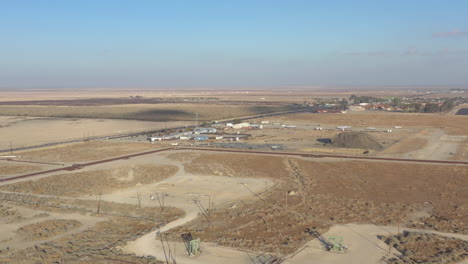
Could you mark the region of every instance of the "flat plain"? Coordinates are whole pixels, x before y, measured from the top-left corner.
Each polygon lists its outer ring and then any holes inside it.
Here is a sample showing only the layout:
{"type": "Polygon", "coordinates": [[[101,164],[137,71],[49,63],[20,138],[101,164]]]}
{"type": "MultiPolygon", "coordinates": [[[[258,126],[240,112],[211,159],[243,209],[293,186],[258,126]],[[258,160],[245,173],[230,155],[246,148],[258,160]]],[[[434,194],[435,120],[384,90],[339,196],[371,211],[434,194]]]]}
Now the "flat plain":
{"type": "MultiPolygon", "coordinates": [[[[8,149],[12,140],[26,146],[81,138],[80,142],[3,153],[0,162],[0,210],[0,263],[301,263],[407,263],[422,261],[429,263],[466,263],[468,245],[467,176],[468,118],[453,114],[419,114],[365,111],[341,114],[301,113],[264,117],[247,121],[258,124],[265,121],[262,129],[235,130],[218,126],[219,133],[226,135],[249,135],[236,141],[210,139],[203,142],[177,140],[149,143],[144,136],[94,140],[95,136],[154,130],[169,134],[172,127],[193,125],[193,112],[200,118],[212,121],[224,118],[242,119],[248,116],[290,109],[292,103],[301,103],[315,97],[349,96],[349,92],[297,91],[289,96],[287,91],[223,91],[160,92],[156,91],[36,92],[20,107],[21,93],[3,93],[0,100],[13,104],[0,106],[1,146],[8,149]],[[351,149],[336,147],[325,142],[342,132],[336,126],[350,126],[352,131],[367,133],[383,144],[383,150],[351,149]],[[173,116],[155,111],[167,120],[158,122],[134,120],[134,114],[157,109],[170,109],[190,113],[173,116]],[[166,99],[172,101],[156,104],[114,104],[128,95],[142,95],[146,98],[166,99]],[[188,233],[201,240],[201,253],[189,256],[181,236],[188,233]],[[327,251],[331,237],[341,237],[349,250],[342,254],[327,251]],[[113,104],[88,106],[76,105],[78,100],[114,98],[113,104]],[[69,106],[37,103],[46,100],[72,101],[69,106]],[[36,176],[7,180],[28,173],[40,173],[36,176]],[[196,98],[211,98],[209,102],[192,102],[196,98]],[[288,156],[284,151],[302,154],[288,156]],[[314,157],[306,154],[320,154],[326,156],[314,157]],[[398,161],[393,158],[405,158],[409,161],[398,161]],[[389,160],[372,160],[375,156],[389,160]],[[81,117],[65,117],[71,113],[81,117]],[[35,108],[37,117],[30,117],[35,108]],[[346,154],[349,158],[333,157],[346,154]],[[228,152],[234,149],[243,153],[228,152]]],[[[408,93],[360,91],[360,94],[391,95],[408,93]]]]}

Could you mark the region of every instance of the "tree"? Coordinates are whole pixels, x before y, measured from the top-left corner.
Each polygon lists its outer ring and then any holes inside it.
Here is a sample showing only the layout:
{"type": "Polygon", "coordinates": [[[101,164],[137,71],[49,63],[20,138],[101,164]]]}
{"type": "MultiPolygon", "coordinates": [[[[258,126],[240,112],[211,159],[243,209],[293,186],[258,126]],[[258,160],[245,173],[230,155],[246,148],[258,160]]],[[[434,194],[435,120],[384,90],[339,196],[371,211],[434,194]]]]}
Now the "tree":
{"type": "Polygon", "coordinates": [[[419,103],[415,103],[414,106],[414,112],[418,112],[418,113],[422,112],[423,109],[421,104],[419,103]]]}
{"type": "Polygon", "coordinates": [[[346,110],[348,107],[348,102],[347,100],[343,98],[340,102],[339,100],[339,106],[340,110],[346,110]]]}
{"type": "Polygon", "coordinates": [[[396,97],[392,98],[391,106],[392,105],[394,107],[400,106],[399,105],[401,102],[401,98],[397,97],[396,97]]]}
{"type": "Polygon", "coordinates": [[[440,111],[444,112],[446,111],[450,111],[454,106],[454,100],[452,99],[448,99],[450,100],[446,100],[442,105],[441,104],[440,111]]]}
{"type": "Polygon", "coordinates": [[[429,113],[431,113],[440,112],[440,108],[438,104],[434,103],[426,103],[424,110],[424,112],[429,113]]]}

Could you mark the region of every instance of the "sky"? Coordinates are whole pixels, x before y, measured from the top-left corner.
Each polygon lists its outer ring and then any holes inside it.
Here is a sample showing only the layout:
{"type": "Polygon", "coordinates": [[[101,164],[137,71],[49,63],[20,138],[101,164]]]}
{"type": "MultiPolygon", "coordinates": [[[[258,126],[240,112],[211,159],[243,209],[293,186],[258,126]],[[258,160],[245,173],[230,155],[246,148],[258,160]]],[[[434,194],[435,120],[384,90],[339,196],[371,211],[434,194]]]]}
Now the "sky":
{"type": "Polygon", "coordinates": [[[0,89],[29,88],[218,88],[297,87],[414,86],[468,86],[468,1],[460,0],[445,1],[425,0],[352,1],[274,0],[125,0],[0,0],[0,89]]]}

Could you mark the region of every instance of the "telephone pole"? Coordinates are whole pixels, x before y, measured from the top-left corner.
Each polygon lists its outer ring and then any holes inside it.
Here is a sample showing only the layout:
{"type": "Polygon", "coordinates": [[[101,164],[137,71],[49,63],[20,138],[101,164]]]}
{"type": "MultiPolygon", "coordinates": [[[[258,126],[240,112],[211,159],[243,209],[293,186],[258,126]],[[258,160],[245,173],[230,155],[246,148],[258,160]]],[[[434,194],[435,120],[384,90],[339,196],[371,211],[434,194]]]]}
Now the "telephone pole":
{"type": "Polygon", "coordinates": [[[100,210],[100,206],[101,202],[102,192],[100,192],[98,202],[97,212],[97,216],[99,216],[100,210]]]}

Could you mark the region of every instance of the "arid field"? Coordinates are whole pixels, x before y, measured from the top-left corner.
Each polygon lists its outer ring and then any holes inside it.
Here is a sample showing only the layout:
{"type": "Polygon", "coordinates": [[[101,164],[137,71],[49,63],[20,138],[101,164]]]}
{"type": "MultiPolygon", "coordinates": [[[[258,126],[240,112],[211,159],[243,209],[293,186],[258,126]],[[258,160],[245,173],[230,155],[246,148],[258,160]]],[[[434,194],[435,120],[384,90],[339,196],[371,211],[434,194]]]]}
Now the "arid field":
{"type": "MultiPolygon", "coordinates": [[[[4,152],[0,158],[0,263],[183,263],[202,264],[345,263],[349,264],[400,263],[467,263],[468,237],[468,118],[452,114],[418,114],[387,112],[350,112],[343,114],[298,113],[264,117],[245,121],[259,124],[264,121],[262,128],[232,129],[217,123],[218,133],[200,141],[178,139],[149,142],[144,135],[105,139],[96,137],[146,131],[153,135],[173,132],[172,127],[191,127],[196,113],[201,120],[242,119],[252,115],[287,110],[292,102],[305,101],[313,92],[297,93],[288,98],[285,92],[268,92],[254,91],[242,94],[201,91],[186,93],[180,91],[160,96],[169,100],[207,97],[216,99],[208,103],[166,102],[159,104],[130,104],[78,105],[76,100],[91,99],[90,93],[36,93],[24,105],[0,104],[0,149],[31,146],[77,139],[77,142],[4,152]],[[366,140],[360,148],[340,147],[329,141],[344,132],[356,132],[366,140]],[[201,240],[199,253],[190,257],[183,239],[188,234],[201,240]],[[333,237],[340,237],[348,248],[344,254],[327,251],[333,237]],[[369,149],[370,138],[382,146],[378,149],[369,149]],[[132,120],[146,111],[143,119],[160,121],[132,120]],[[68,100],[74,100],[71,106],[62,105],[68,100]],[[337,126],[351,126],[343,132],[337,126]]],[[[106,99],[138,94],[157,97],[158,92],[131,93],[101,91],[91,98],[106,99]]],[[[0,101],[17,103],[20,96],[6,93],[0,101]]],[[[331,92],[320,96],[348,95],[331,92]]]]}

